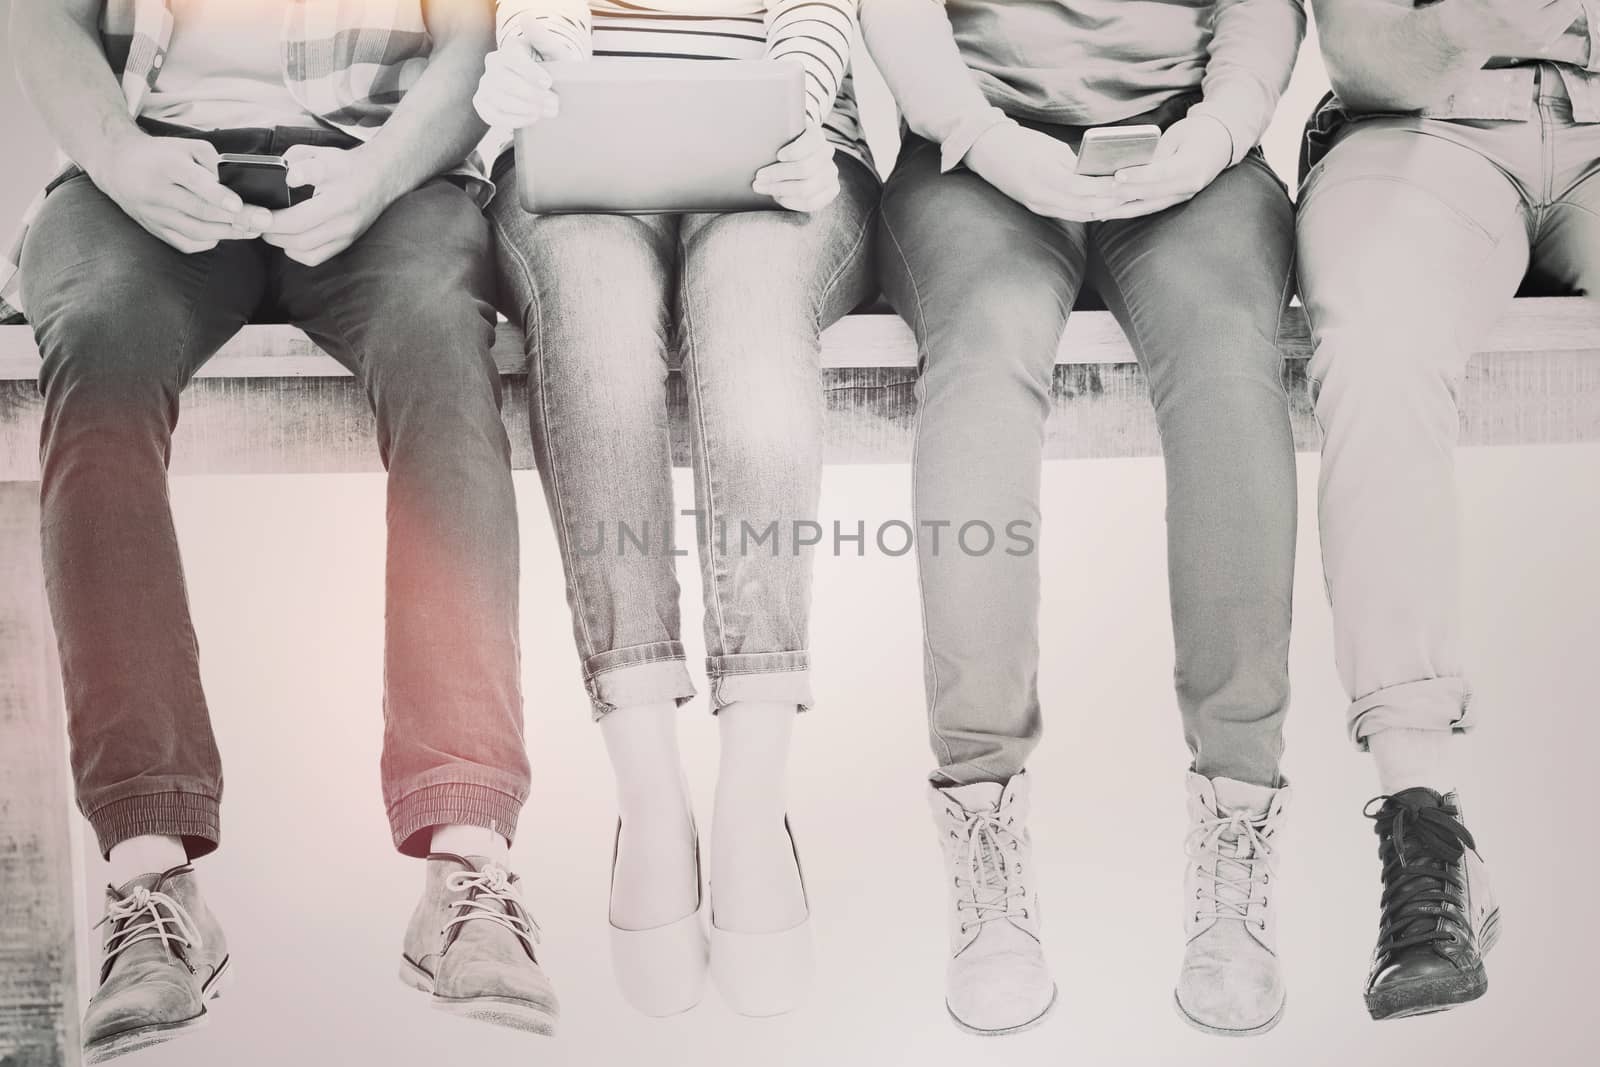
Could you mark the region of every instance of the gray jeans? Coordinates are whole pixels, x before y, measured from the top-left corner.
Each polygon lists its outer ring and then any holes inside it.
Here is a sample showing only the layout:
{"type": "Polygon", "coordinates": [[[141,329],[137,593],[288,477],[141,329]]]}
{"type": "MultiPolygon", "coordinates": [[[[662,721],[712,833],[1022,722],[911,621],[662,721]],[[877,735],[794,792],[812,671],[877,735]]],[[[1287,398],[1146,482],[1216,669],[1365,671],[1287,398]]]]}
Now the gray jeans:
{"type": "Polygon", "coordinates": [[[949,531],[976,520],[1000,531],[1023,521],[1039,542],[1041,456],[1059,341],[1083,281],[1090,279],[1127,331],[1150,380],[1167,470],[1170,581],[1178,702],[1199,773],[1276,786],[1289,684],[1287,667],[1296,528],[1295,457],[1276,336],[1291,277],[1292,209],[1284,188],[1257,153],[1227,171],[1191,202],[1146,218],[1091,224],[1061,223],[1034,215],[964,168],[941,175],[937,145],[911,138],[885,191],[885,291],[917,333],[923,363],[914,471],[932,741],[941,783],[1004,780],[1020,771],[1042,732],[1038,691],[1039,552],[967,554],[951,547],[949,531]],[[942,549],[931,541],[937,523],[949,523],[942,549]]]}
{"type": "Polygon", "coordinates": [[[797,522],[814,521],[820,492],[824,400],[820,380],[820,332],[871,296],[870,242],[879,196],[878,177],[855,159],[840,156],[841,194],[827,208],[808,215],[781,211],[678,215],[531,215],[521,209],[510,174],[491,208],[507,316],[524,325],[529,349],[534,447],[562,556],[578,649],[596,718],[617,707],[688,699],[694,694],[680,634],[668,396],[669,354],[680,351],[691,422],[698,536],[706,606],[705,631],[714,709],[744,699],[811,705],[808,627],[812,551],[796,534],[797,522]]]}
{"type": "Polygon", "coordinates": [[[1382,728],[1465,729],[1469,695],[1460,652],[1458,575],[1460,557],[1453,452],[1460,424],[1455,394],[1473,350],[1528,277],[1536,286],[1600,298],[1600,124],[1575,124],[1564,86],[1553,67],[1541,67],[1534,118],[1524,121],[1469,121],[1404,116],[1364,118],[1348,125],[1304,185],[1298,227],[1301,290],[1317,344],[1311,372],[1324,439],[1320,497],[1321,538],[1340,675],[1350,697],[1348,728],[1359,745],[1382,728]]]}

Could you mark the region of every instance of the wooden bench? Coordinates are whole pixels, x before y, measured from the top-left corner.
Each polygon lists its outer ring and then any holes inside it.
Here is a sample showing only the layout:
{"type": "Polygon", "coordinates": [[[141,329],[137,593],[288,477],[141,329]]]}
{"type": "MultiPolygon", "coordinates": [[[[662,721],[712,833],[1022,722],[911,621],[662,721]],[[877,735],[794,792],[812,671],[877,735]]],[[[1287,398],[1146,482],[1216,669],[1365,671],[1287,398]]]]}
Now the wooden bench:
{"type": "MultiPolygon", "coordinates": [[[[37,354],[28,327],[0,327],[0,630],[0,916],[0,1065],[42,1067],[78,1063],[80,988],[92,982],[91,953],[75,871],[80,830],[70,802],[59,679],[39,563],[37,354]]],[[[250,326],[208,365],[186,395],[173,466],[179,473],[336,472],[378,470],[371,418],[354,382],[295,329],[278,326],[250,326]]],[[[1480,445],[1600,442],[1600,305],[1571,298],[1518,299],[1468,369],[1462,392],[1462,442],[1480,445]]],[[[826,335],[823,384],[829,412],[827,454],[830,462],[902,462],[908,457],[914,413],[915,350],[908,330],[891,315],[857,315],[836,326],[826,335]]],[[[1142,376],[1122,333],[1106,312],[1074,314],[1062,344],[1046,447],[1052,459],[1156,455],[1160,447],[1142,376]]],[[[1297,311],[1284,325],[1285,379],[1299,448],[1313,449],[1317,440],[1304,365],[1310,346],[1304,319],[1297,311]]],[[[521,338],[503,328],[494,353],[510,384],[505,411],[518,468],[532,466],[521,338]]],[[[683,390],[675,377],[669,389],[678,462],[687,461],[683,390]]]]}

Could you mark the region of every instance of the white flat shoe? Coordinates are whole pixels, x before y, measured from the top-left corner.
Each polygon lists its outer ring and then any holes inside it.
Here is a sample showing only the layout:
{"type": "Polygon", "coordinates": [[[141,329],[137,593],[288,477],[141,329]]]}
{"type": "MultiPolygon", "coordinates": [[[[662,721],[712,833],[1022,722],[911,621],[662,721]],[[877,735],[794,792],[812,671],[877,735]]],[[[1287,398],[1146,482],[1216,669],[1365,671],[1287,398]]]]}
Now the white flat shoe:
{"type": "MultiPolygon", "coordinates": [[[[719,928],[712,908],[710,942],[710,972],[724,1000],[738,1015],[761,1018],[783,1015],[797,1008],[804,1000],[814,981],[815,960],[807,899],[807,917],[791,929],[769,933],[742,933],[719,928]]],[[[785,823],[804,895],[804,878],[792,832],[786,818],[785,823]]]]}
{"type": "MultiPolygon", "coordinates": [[[[665,1017],[681,1014],[696,1006],[703,997],[708,967],[709,949],[703,914],[706,910],[704,893],[700,888],[699,837],[695,837],[697,900],[695,910],[682,918],[644,931],[623,929],[608,920],[613,971],[624,999],[636,1010],[650,1017],[665,1017]]],[[[615,883],[616,848],[620,843],[621,823],[619,819],[613,858],[613,888],[615,883]]]]}

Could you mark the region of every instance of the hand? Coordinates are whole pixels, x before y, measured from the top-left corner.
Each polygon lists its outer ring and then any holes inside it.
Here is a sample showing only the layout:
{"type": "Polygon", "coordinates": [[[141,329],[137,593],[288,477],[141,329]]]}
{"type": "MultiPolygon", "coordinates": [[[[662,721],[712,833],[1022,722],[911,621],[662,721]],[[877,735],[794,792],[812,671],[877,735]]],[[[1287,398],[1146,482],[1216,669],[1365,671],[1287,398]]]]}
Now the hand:
{"type": "Polygon", "coordinates": [[[270,221],[262,236],[266,242],[284,250],[289,259],[307,266],[317,266],[350,247],[371,226],[395,198],[384,191],[381,181],[366,161],[362,148],[346,149],[301,145],[292,147],[283,154],[288,167],[288,184],[292,187],[315,186],[313,197],[292,207],[270,213],[270,221]]]}
{"type": "Polygon", "coordinates": [[[1230,133],[1221,122],[1207,116],[1192,116],[1178,121],[1165,130],[1150,164],[1122,169],[1114,175],[1115,184],[1131,200],[1105,218],[1129,218],[1153,214],[1189,200],[1211,184],[1232,162],[1233,145],[1230,133]]]}
{"type": "Polygon", "coordinates": [[[501,47],[487,56],[485,70],[473,100],[478,115],[488,126],[504,129],[519,129],[533,124],[543,118],[556,116],[559,112],[559,98],[552,90],[552,80],[542,66],[528,37],[519,32],[510,36],[501,47]]]}
{"type": "Polygon", "coordinates": [[[1538,55],[1553,45],[1583,13],[1579,0],[1444,0],[1438,7],[1439,16],[1451,39],[1466,51],[1486,53],[1490,55],[1521,57],[1538,55]]]}
{"type": "Polygon", "coordinates": [[[986,131],[964,157],[965,165],[1004,194],[1037,215],[1076,222],[1094,221],[1125,202],[1127,197],[1116,187],[1112,178],[1083,176],[1076,173],[1077,157],[1067,145],[1048,136],[1007,121],[986,131]]]}
{"type": "Polygon", "coordinates": [[[816,212],[834,200],[840,189],[837,165],[834,160],[834,148],[819,125],[811,125],[798,137],[780,150],[776,161],[757,172],[752,188],[756,193],[771,196],[782,208],[799,212],[816,212]]]}
{"type": "Polygon", "coordinates": [[[268,211],[246,205],[238,195],[221,184],[217,176],[217,150],[208,142],[199,139],[152,137],[139,130],[106,151],[107,166],[90,174],[92,181],[130,217],[151,234],[186,255],[210,250],[223,240],[258,238],[268,222],[268,211]]]}

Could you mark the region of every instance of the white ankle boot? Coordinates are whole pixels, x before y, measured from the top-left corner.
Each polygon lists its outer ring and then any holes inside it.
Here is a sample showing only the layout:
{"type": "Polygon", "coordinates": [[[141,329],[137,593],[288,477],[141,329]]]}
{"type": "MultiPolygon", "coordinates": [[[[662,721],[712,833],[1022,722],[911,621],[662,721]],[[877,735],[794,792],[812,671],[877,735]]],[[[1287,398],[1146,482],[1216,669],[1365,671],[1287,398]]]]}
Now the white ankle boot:
{"type": "Polygon", "coordinates": [[[1286,996],[1276,949],[1276,908],[1268,906],[1275,883],[1274,837],[1282,827],[1291,794],[1286,784],[1276,790],[1224,778],[1208,779],[1191,771],[1187,781],[1191,830],[1187,842],[1189,864],[1185,885],[1185,925],[1188,942],[1174,998],[1181,1014],[1195,1028],[1221,1035],[1249,1035],[1269,1031],[1282,1017],[1286,996]]]}
{"type": "Polygon", "coordinates": [[[1033,889],[1031,845],[1027,829],[1029,779],[1021,772],[1006,784],[980,783],[943,789],[930,787],[929,801],[942,841],[951,899],[951,958],[947,972],[947,1009],[959,1028],[981,1036],[1022,1032],[1041,1022],[1055,1003],[1056,991],[1041,946],[1038,895],[1033,889]]]}

